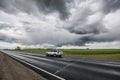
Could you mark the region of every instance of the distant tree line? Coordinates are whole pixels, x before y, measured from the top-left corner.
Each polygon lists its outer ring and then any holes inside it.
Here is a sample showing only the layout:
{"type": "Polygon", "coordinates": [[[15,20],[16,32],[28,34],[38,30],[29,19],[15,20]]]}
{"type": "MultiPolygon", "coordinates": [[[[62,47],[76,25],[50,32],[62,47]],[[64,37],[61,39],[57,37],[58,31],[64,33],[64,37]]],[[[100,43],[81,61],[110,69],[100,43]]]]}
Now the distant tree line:
{"type": "Polygon", "coordinates": [[[18,46],[14,49],[17,50],[21,50],[21,48],[22,47],[18,46]]]}

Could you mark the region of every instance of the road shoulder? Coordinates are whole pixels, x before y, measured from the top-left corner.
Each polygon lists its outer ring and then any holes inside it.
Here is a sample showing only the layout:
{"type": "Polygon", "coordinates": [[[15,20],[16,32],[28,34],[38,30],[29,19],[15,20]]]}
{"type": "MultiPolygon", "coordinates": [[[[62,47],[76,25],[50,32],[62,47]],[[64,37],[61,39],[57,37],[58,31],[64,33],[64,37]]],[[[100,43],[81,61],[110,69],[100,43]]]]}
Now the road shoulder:
{"type": "Polygon", "coordinates": [[[46,79],[35,72],[30,69],[26,67],[20,63],[14,60],[8,56],[4,54],[0,53],[0,80],[48,80],[46,79]]]}

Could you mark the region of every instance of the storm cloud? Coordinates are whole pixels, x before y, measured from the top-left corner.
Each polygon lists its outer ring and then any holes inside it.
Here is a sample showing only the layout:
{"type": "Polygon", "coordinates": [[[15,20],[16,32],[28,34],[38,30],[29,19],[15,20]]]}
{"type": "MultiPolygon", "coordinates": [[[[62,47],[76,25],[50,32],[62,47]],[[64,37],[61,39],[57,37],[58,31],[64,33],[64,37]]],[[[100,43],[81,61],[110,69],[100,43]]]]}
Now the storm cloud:
{"type": "Polygon", "coordinates": [[[120,0],[104,0],[103,2],[104,6],[103,7],[103,11],[106,13],[113,12],[119,9],[120,7],[120,0]]]}
{"type": "MultiPolygon", "coordinates": [[[[108,17],[112,17],[116,15],[119,16],[120,16],[118,13],[119,13],[120,7],[120,1],[118,0],[108,0],[102,1],[92,0],[90,1],[84,1],[82,2],[86,4],[85,7],[81,6],[76,8],[75,14],[73,14],[71,18],[67,21],[67,24],[63,27],[67,30],[72,33],[75,33],[73,34],[84,36],[80,38],[79,39],[72,43],[68,43],[74,45],[85,45],[86,43],[101,42],[107,42],[118,41],[120,40],[118,36],[119,32],[119,27],[120,27],[119,23],[114,22],[119,25],[111,24],[113,25],[106,25],[107,23],[107,21],[105,21],[106,16],[110,15],[111,14],[113,15],[108,17]],[[113,28],[117,28],[118,29],[113,29],[113,28]],[[111,29],[108,28],[112,27],[111,28],[111,29]]],[[[117,17],[113,18],[118,22],[118,21],[117,17]]],[[[112,21],[111,19],[111,21],[109,20],[111,23],[112,21]]]]}
{"type": "Polygon", "coordinates": [[[31,46],[29,45],[36,46],[36,45],[39,47],[44,45],[46,48],[46,44],[48,46],[53,46],[60,47],[69,45],[70,46],[85,46],[88,44],[93,45],[100,43],[108,43],[113,44],[113,42],[120,42],[120,36],[119,38],[120,32],[120,22],[119,24],[120,18],[119,20],[120,14],[120,0],[1,0],[0,3],[0,40],[1,42],[5,42],[13,44],[13,43],[17,44],[21,44],[23,46],[31,46]]]}
{"type": "Polygon", "coordinates": [[[38,13],[42,13],[47,14],[52,13],[54,12],[59,13],[59,17],[64,20],[64,19],[68,18],[69,14],[70,14],[68,9],[69,9],[66,5],[71,3],[73,1],[71,0],[1,0],[0,4],[0,8],[7,12],[12,13],[17,13],[21,11],[31,14],[35,14],[36,16],[37,12],[36,10],[37,10],[41,11],[38,13]]]}
{"type": "Polygon", "coordinates": [[[72,2],[72,0],[36,0],[36,3],[38,7],[40,10],[41,12],[41,10],[45,12],[43,13],[48,13],[46,14],[56,11],[60,14],[60,18],[63,19],[68,18],[69,14],[70,14],[68,9],[70,8],[67,8],[66,4],[67,6],[67,2],[68,3],[72,2]]]}

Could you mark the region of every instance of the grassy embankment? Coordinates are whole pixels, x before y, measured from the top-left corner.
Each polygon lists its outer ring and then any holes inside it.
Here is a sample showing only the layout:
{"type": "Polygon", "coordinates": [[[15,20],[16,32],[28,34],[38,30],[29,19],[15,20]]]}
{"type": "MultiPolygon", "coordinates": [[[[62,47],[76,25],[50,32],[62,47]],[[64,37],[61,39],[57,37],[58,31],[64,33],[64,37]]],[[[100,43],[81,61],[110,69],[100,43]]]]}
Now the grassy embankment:
{"type": "MultiPolygon", "coordinates": [[[[82,49],[67,49],[69,50],[65,49],[62,51],[64,52],[64,56],[69,56],[80,57],[95,58],[105,59],[114,60],[120,60],[120,49],[92,49],[88,50],[82,49]]],[[[43,54],[47,51],[49,50],[41,49],[25,49],[21,50],[15,50],[18,51],[24,52],[37,53],[43,54]]]]}

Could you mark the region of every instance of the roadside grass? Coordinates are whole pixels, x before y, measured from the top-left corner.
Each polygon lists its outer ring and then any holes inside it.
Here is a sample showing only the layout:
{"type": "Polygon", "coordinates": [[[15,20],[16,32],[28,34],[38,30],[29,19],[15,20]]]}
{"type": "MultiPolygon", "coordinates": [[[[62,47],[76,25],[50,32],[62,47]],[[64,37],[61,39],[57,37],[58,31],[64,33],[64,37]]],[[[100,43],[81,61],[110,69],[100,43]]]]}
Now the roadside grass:
{"type": "MultiPolygon", "coordinates": [[[[85,49],[64,49],[62,50],[64,54],[62,55],[65,56],[79,57],[94,58],[103,59],[116,60],[120,60],[120,49],[87,49],[89,50],[85,49]]],[[[22,50],[13,50],[16,51],[25,52],[36,53],[41,54],[45,54],[45,52],[49,51],[46,49],[24,49],[22,50]]]]}
{"type": "Polygon", "coordinates": [[[45,54],[45,52],[49,51],[46,49],[22,49],[20,50],[13,50],[11,51],[23,52],[34,53],[41,54],[45,54]]]}
{"type": "Polygon", "coordinates": [[[81,50],[77,49],[79,50],[75,49],[72,49],[68,50],[62,50],[64,51],[64,55],[67,56],[79,57],[90,58],[102,59],[115,60],[120,60],[120,49],[94,49],[84,50],[86,49],[81,50]]]}

